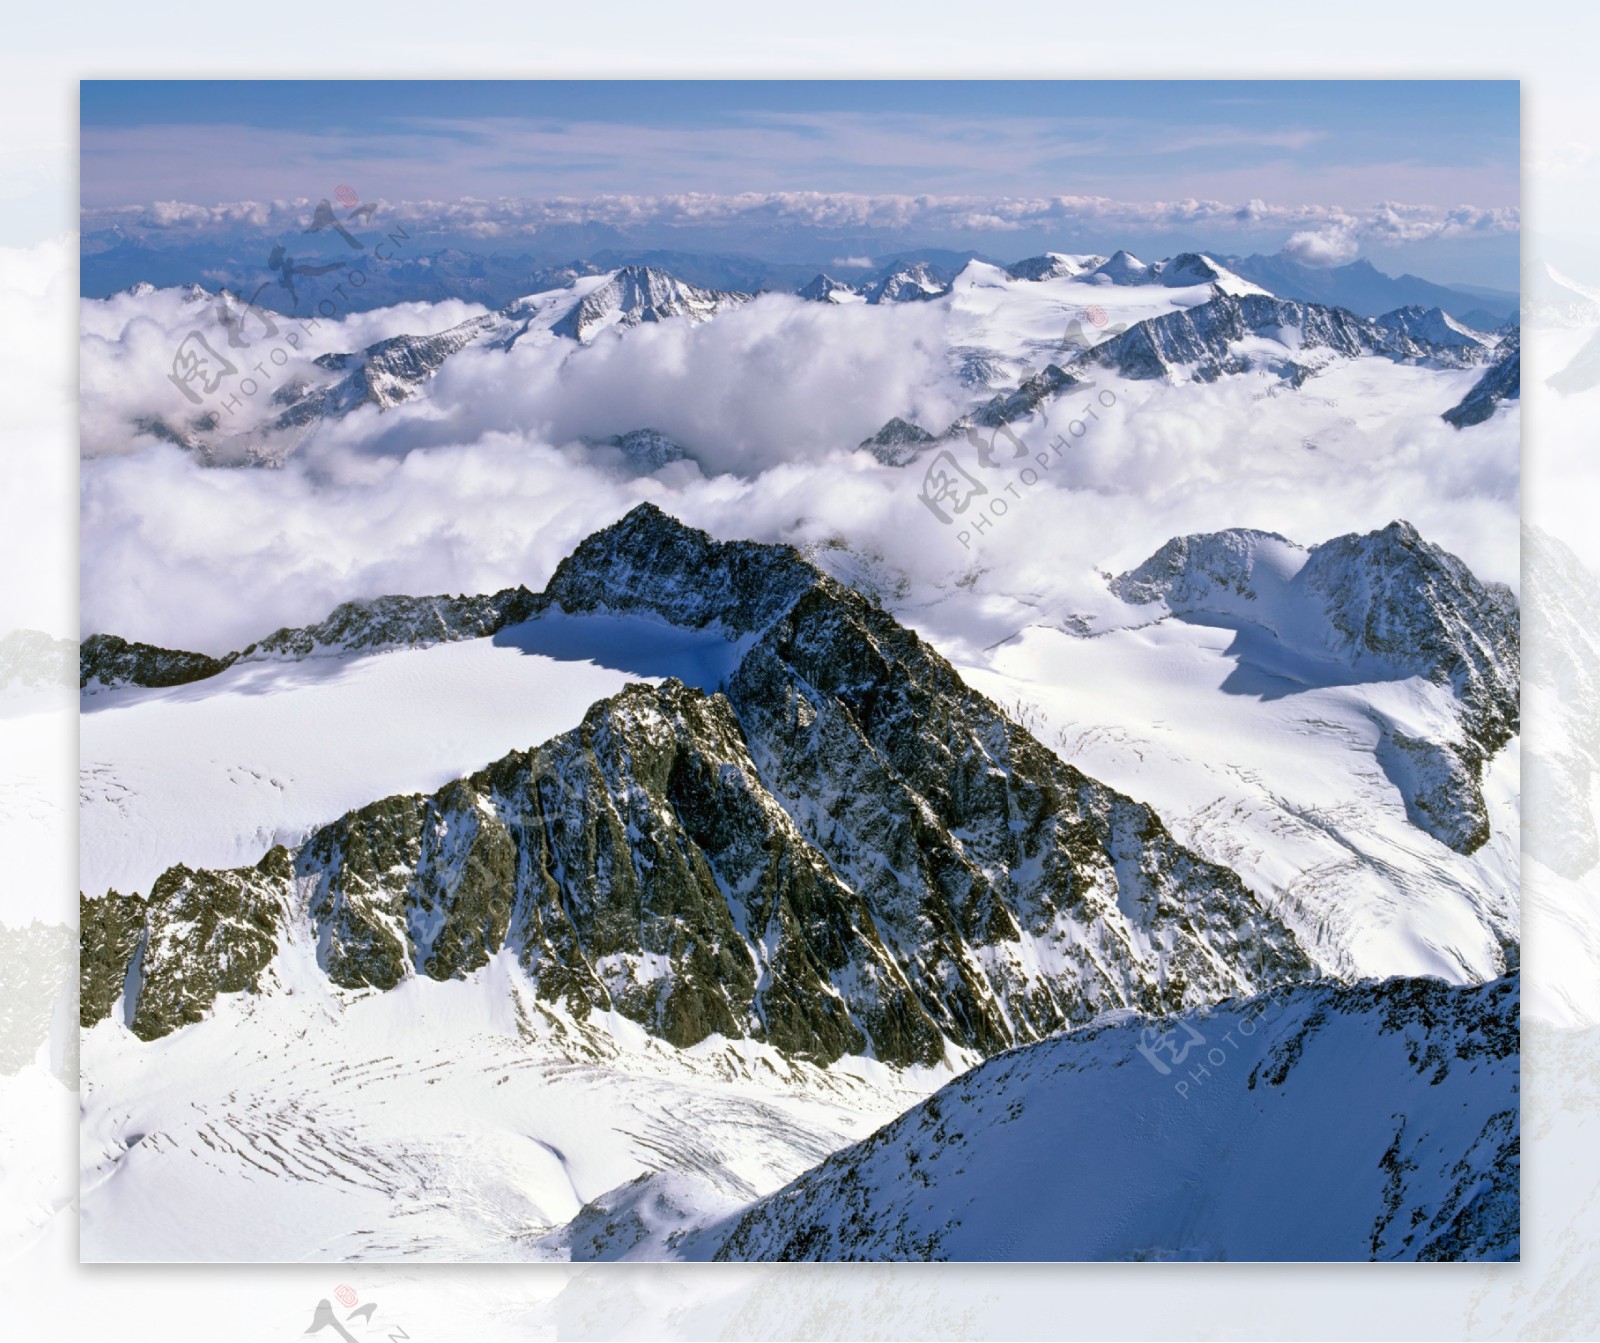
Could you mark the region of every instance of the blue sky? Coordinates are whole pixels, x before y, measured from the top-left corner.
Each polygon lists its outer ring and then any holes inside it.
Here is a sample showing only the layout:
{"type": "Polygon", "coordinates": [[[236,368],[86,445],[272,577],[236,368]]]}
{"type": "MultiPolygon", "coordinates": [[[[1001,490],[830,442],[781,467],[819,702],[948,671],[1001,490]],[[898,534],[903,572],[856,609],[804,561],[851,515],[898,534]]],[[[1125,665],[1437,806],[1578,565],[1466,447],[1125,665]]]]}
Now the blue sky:
{"type": "MultiPolygon", "coordinates": [[[[1481,211],[1513,211],[1519,202],[1519,88],[1515,82],[413,82],[369,81],[194,82],[85,82],[81,88],[81,194],[86,209],[173,200],[198,204],[316,197],[348,183],[366,200],[433,201],[802,193],[990,198],[1100,198],[1132,207],[1197,199],[1241,207],[1259,201],[1279,212],[1219,239],[1215,223],[1175,238],[1184,245],[1272,249],[1319,223],[1318,211],[1361,213],[1389,200],[1440,214],[1465,205],[1481,211]]],[[[1137,241],[1148,232],[1138,210],[1025,228],[984,209],[899,227],[897,238],[958,246],[965,227],[974,246],[995,252],[1009,229],[1022,251],[1054,236],[1099,247],[1137,241]]],[[[1348,227],[1328,255],[1388,257],[1400,242],[1435,270],[1456,257],[1467,267],[1515,258],[1515,231],[1503,222],[1456,227],[1450,236],[1348,227]]],[[[629,226],[648,233],[650,208],[639,207],[629,226]]]]}

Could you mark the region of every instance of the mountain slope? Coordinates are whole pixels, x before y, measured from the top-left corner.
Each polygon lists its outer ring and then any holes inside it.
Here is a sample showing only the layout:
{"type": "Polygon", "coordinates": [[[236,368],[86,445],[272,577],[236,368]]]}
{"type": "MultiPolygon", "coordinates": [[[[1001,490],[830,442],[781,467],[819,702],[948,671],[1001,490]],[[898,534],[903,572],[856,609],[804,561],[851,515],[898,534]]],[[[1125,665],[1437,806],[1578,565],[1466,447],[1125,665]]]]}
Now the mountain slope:
{"type": "Polygon", "coordinates": [[[1390,980],[1347,987],[1302,985],[1148,1024],[1138,1019],[1085,1029],[1007,1053],[973,1069],[866,1140],[841,1151],[733,1221],[714,1256],[731,1260],[944,1259],[1515,1260],[1519,1254],[1519,996],[1515,979],[1459,990],[1431,980],[1390,980]]]}
{"type": "MultiPolygon", "coordinates": [[[[535,606],[553,618],[629,614],[727,634],[738,665],[712,694],[676,682],[634,687],[593,707],[580,728],[427,796],[385,798],[317,831],[287,859],[264,859],[259,875],[167,873],[145,904],[143,946],[167,946],[193,922],[181,900],[198,880],[253,891],[251,908],[309,920],[334,983],[389,988],[415,973],[443,980],[472,973],[503,947],[514,951],[541,995],[579,1013],[614,1010],[679,1046],[714,1035],[761,1040],[820,1063],[860,1052],[893,1064],[937,1063],[950,1047],[986,1054],[1124,1005],[1158,1010],[1252,990],[1311,970],[1294,938],[1233,873],[1177,845],[1152,811],[1067,766],[963,682],[938,654],[880,610],[821,574],[789,547],[717,542],[644,504],[565,559],[535,606]]],[[[197,987],[190,1006],[204,1013],[238,954],[205,938],[187,943],[209,968],[157,965],[130,951],[124,1014],[141,1034],[160,1035],[172,1012],[140,1018],[140,999],[197,987]]]]}
{"type": "Polygon", "coordinates": [[[702,322],[722,311],[748,302],[750,295],[703,289],[648,266],[628,265],[615,272],[601,285],[592,289],[551,328],[556,334],[587,343],[603,329],[622,329],[679,316],[702,322]]]}
{"type": "Polygon", "coordinates": [[[1517,400],[1520,396],[1520,332],[1512,331],[1505,336],[1497,347],[1495,361],[1459,403],[1441,417],[1458,429],[1486,421],[1503,402],[1517,400]]]}
{"type": "Polygon", "coordinates": [[[1296,386],[1306,376],[1308,360],[1317,350],[1349,358],[1372,353],[1397,360],[1431,361],[1447,368],[1477,362],[1488,354],[1483,342],[1459,343],[1452,326],[1447,344],[1412,332],[1409,318],[1397,318],[1394,325],[1359,317],[1342,309],[1280,299],[1264,294],[1233,295],[1219,292],[1207,303],[1146,319],[1081,355],[1079,361],[1104,366],[1132,379],[1165,379],[1181,368],[1197,381],[1212,381],[1225,374],[1244,371],[1262,358],[1296,386]],[[1270,341],[1274,351],[1254,354],[1240,345],[1254,337],[1270,341]]]}

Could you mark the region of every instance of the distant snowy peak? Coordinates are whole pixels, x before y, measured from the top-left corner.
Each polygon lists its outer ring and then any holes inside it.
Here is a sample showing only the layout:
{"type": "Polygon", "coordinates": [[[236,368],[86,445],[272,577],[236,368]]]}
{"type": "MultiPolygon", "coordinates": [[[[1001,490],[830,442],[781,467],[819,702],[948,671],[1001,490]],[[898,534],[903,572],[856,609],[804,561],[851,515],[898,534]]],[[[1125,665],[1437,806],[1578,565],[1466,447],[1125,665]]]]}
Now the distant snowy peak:
{"type": "Polygon", "coordinates": [[[1140,285],[1152,282],[1155,277],[1152,267],[1125,250],[1119,250],[1088,274],[1092,282],[1113,285],[1140,285]]]}
{"type": "Polygon", "coordinates": [[[921,301],[938,297],[948,292],[950,286],[939,278],[927,263],[919,261],[909,266],[898,268],[868,288],[865,300],[872,305],[890,302],[921,301]]]}
{"type": "Polygon", "coordinates": [[[601,439],[588,438],[583,441],[592,447],[615,448],[627,464],[641,474],[648,474],[673,463],[690,460],[689,455],[682,446],[660,430],[646,427],[601,439]]]}
{"type": "Polygon", "coordinates": [[[749,301],[751,295],[699,288],[667,273],[646,266],[632,265],[617,270],[602,284],[586,293],[552,328],[555,334],[587,343],[604,329],[623,329],[680,316],[697,323],[749,301]]]}
{"type": "Polygon", "coordinates": [[[1462,989],[1429,979],[1393,979],[1350,986],[1299,986],[1154,1022],[1134,1018],[1067,1033],[984,1062],[876,1132],[751,1206],[730,1228],[714,1257],[729,1260],[1004,1260],[1018,1256],[1066,1260],[1515,1260],[1519,1252],[1519,992],[1514,978],[1462,989]]]}
{"type": "Polygon", "coordinates": [[[827,274],[819,273],[816,277],[797,291],[799,297],[809,301],[839,303],[856,303],[865,301],[865,296],[852,285],[836,280],[827,274]]]}
{"type": "Polygon", "coordinates": [[[1091,254],[1068,254],[1049,252],[1038,256],[1024,259],[1007,268],[1007,273],[1014,279],[1033,281],[1066,278],[1075,278],[1093,271],[1107,262],[1107,257],[1091,254]]]}
{"type": "Polygon", "coordinates": [[[1304,550],[1278,535],[1242,529],[1173,539],[1135,569],[1110,580],[1112,592],[1133,605],[1157,604],[1173,616],[1267,632],[1271,642],[1262,648],[1242,637],[1237,654],[1285,689],[1338,683],[1328,666],[1345,667],[1376,681],[1414,675],[1448,690],[1459,704],[1460,739],[1422,742],[1390,722],[1379,760],[1405,796],[1413,822],[1460,852],[1473,852],[1489,838],[1487,811],[1479,786],[1485,764],[1520,728],[1520,612],[1510,589],[1480,582],[1458,558],[1425,540],[1403,520],[1374,533],[1345,535],[1304,550]]]}
{"type": "Polygon", "coordinates": [[[936,441],[935,436],[917,425],[898,416],[889,420],[876,434],[859,445],[859,449],[869,452],[884,465],[898,467],[907,465],[928,445],[936,441]]]}
{"type": "Polygon", "coordinates": [[[1440,308],[1425,309],[1419,305],[1410,305],[1382,315],[1375,320],[1379,327],[1402,332],[1421,343],[1443,348],[1448,347],[1481,352],[1490,349],[1494,343],[1448,315],[1440,308]]]}
{"type": "Polygon", "coordinates": [[[1284,351],[1267,362],[1284,378],[1297,386],[1309,374],[1304,355],[1321,350],[1332,356],[1356,357],[1367,354],[1446,367],[1470,365],[1491,356],[1487,344],[1475,338],[1462,342],[1450,327],[1444,344],[1413,333],[1403,324],[1391,326],[1341,309],[1275,298],[1265,293],[1228,294],[1219,288],[1208,302],[1143,320],[1124,332],[1105,340],[1080,357],[1081,361],[1103,365],[1134,379],[1166,379],[1178,373],[1202,382],[1253,368],[1263,357],[1240,347],[1251,338],[1263,338],[1284,351]]]}

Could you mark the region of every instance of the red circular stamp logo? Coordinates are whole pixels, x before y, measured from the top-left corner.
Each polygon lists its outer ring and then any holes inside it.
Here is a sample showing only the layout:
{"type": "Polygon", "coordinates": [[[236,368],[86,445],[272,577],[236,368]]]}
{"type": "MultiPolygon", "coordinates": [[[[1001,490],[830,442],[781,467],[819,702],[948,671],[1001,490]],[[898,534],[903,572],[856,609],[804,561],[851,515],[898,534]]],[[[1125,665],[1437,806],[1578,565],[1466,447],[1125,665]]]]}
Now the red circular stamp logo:
{"type": "Polygon", "coordinates": [[[358,203],[359,195],[353,188],[346,184],[341,184],[335,189],[335,198],[343,207],[351,207],[358,203]]]}
{"type": "Polygon", "coordinates": [[[1092,305],[1085,309],[1084,316],[1091,324],[1097,327],[1104,327],[1108,320],[1108,315],[1105,309],[1098,305],[1092,305]]]}
{"type": "MultiPolygon", "coordinates": [[[[335,1298],[346,1308],[352,1307],[357,1303],[358,1294],[350,1285],[342,1284],[335,1289],[335,1298]]],[[[341,190],[348,190],[348,188],[341,188],[341,190]]]]}

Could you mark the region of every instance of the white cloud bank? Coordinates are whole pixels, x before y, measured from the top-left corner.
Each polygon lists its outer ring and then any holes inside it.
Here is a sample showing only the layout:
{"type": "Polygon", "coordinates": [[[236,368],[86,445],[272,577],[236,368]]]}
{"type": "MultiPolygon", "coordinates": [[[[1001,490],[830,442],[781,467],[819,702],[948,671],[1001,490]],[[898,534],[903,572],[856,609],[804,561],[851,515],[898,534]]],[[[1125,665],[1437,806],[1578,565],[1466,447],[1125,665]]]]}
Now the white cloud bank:
{"type": "MultiPolygon", "coordinates": [[[[938,431],[982,394],[956,380],[950,312],[944,304],[833,307],[772,294],[700,326],[665,321],[581,346],[555,339],[456,355],[429,384],[427,397],[381,414],[369,408],[319,428],[279,469],[218,469],[125,428],[148,405],[176,403],[164,369],[184,317],[176,292],[83,304],[82,627],[218,653],[286,625],[318,620],[340,601],[389,593],[483,592],[520,582],[537,589],[578,541],[645,498],[718,535],[807,543],[836,537],[910,579],[902,610],[941,638],[994,641],[1035,620],[1058,621],[1104,593],[1099,571],[1133,566],[1173,535],[1239,525],[1270,529],[1305,543],[1406,518],[1488,578],[1517,582],[1518,426],[1514,412],[1462,433],[1438,418],[1475,380],[1478,370],[1443,372],[1369,359],[1339,363],[1295,392],[1264,371],[1183,387],[1100,378],[1117,403],[1029,486],[1019,476],[1064,424],[1070,400],[1051,409],[1052,423],[1018,426],[1031,457],[989,480],[991,503],[1014,484],[1006,512],[983,529],[941,525],[918,498],[925,463],[897,470],[852,449],[895,414],[938,431]],[[581,441],[647,426],[665,431],[694,457],[642,478],[581,441]],[[962,603],[944,601],[961,579],[962,603]]],[[[359,347],[382,333],[442,329],[473,309],[446,305],[370,313],[322,328],[307,354],[359,347]]],[[[958,440],[959,458],[976,473],[971,446],[958,440]]]]}

